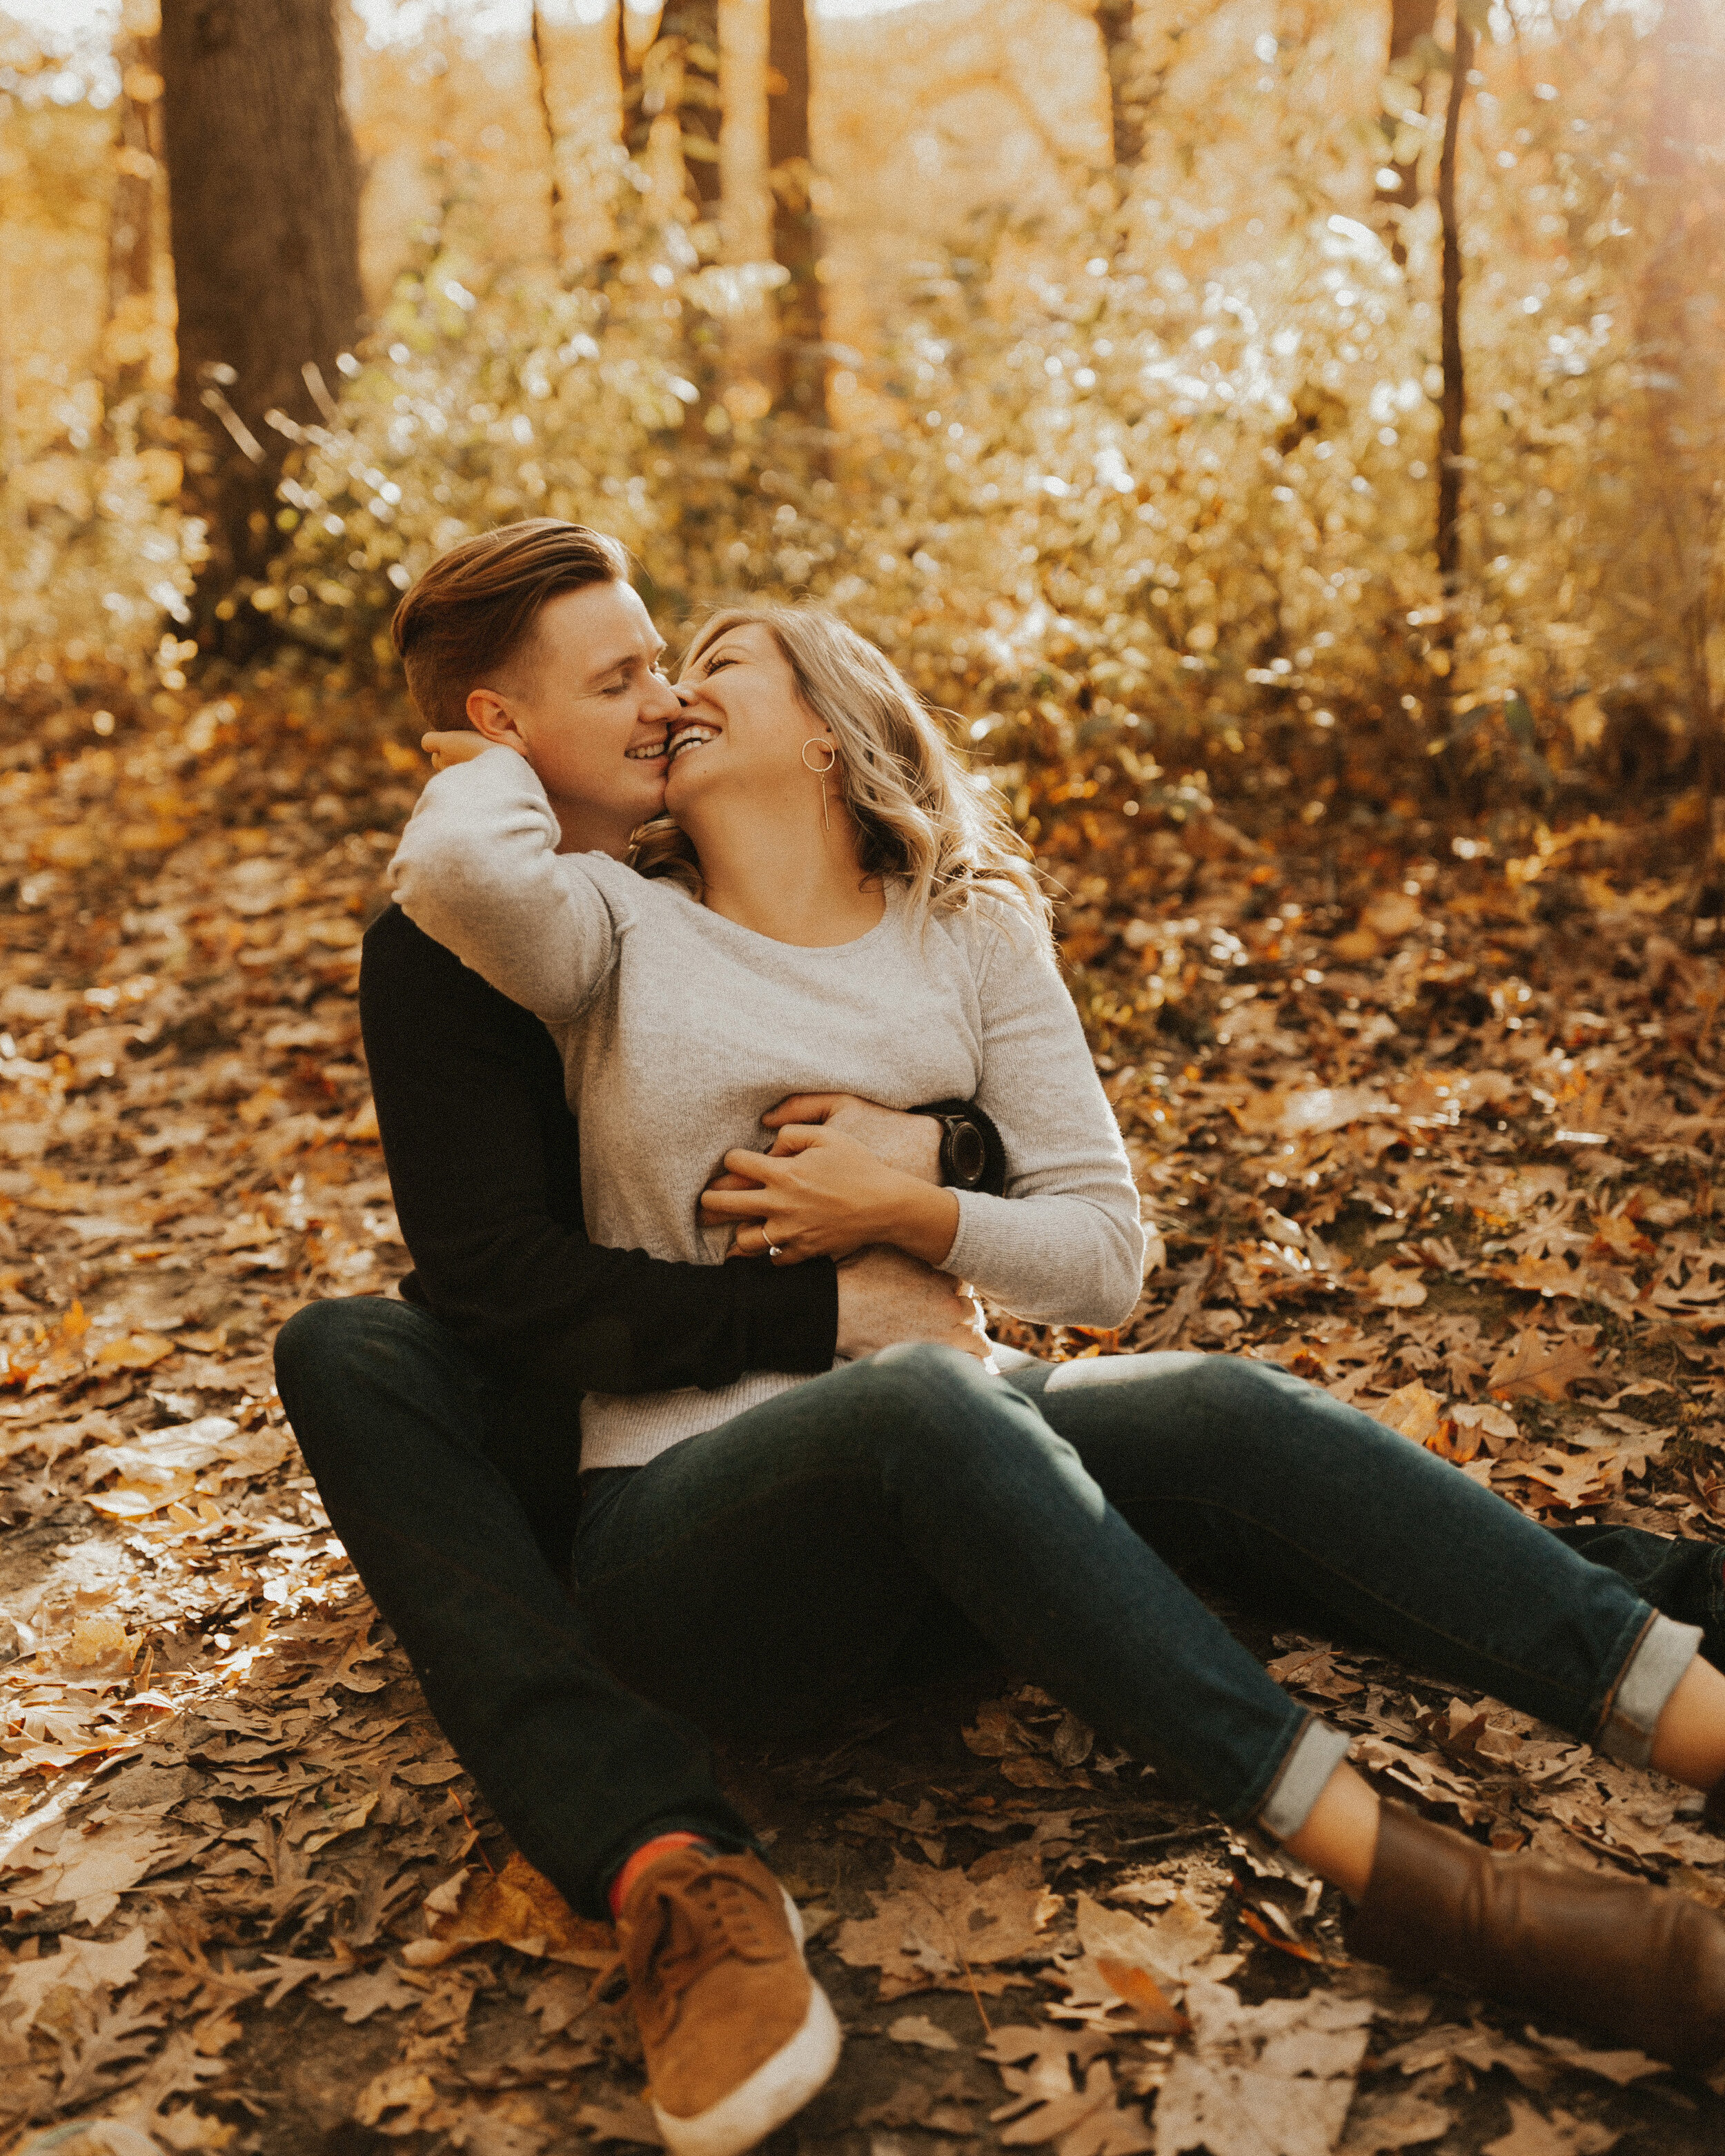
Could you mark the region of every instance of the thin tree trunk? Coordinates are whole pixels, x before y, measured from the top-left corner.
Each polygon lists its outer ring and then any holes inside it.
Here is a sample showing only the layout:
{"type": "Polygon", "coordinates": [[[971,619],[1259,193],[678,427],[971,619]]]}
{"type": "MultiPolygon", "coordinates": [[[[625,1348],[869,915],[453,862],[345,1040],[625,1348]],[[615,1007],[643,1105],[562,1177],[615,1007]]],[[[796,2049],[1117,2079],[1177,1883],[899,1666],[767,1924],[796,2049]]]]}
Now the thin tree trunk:
{"type": "Polygon", "coordinates": [[[1146,140],[1149,95],[1142,52],[1137,38],[1137,0],[1096,0],[1096,21],[1102,39],[1109,83],[1114,162],[1117,169],[1136,167],[1142,157],[1146,140]]]}
{"type": "Polygon", "coordinates": [[[536,92],[547,145],[549,208],[553,258],[560,270],[567,257],[565,203],[560,172],[562,133],[554,117],[542,8],[533,5],[531,16],[531,37],[536,92]]]}
{"type": "MultiPolygon", "coordinates": [[[[1424,83],[1424,71],[1414,76],[1406,69],[1421,41],[1433,38],[1438,0],[1391,0],[1388,71],[1404,74],[1411,83],[1424,83]]],[[[1384,126],[1392,148],[1377,186],[1377,203],[1385,208],[1412,209],[1419,203],[1418,156],[1402,162],[1393,157],[1399,129],[1392,116],[1385,116],[1384,126]]],[[[1394,228],[1390,239],[1391,250],[1399,264],[1405,261],[1406,249],[1399,228],[1394,228]]]]}
{"type": "Polygon", "coordinates": [[[204,425],[209,453],[188,459],[188,492],[208,523],[212,556],[193,606],[200,644],[239,657],[261,639],[263,619],[236,599],[235,585],[260,577],[279,543],[275,493],[287,442],[265,420],[271,408],[315,424],[328,409],[336,358],[353,340],[360,315],[357,163],[341,99],[341,62],[331,0],[162,0],[163,126],[178,307],[178,406],[204,425]]]}
{"type": "Polygon", "coordinates": [[[129,397],[142,386],[147,367],[144,358],[123,356],[141,346],[152,293],[156,253],[155,207],[157,164],[161,155],[159,48],[155,35],[135,35],[123,38],[116,55],[122,69],[122,90],[116,106],[116,172],[110,208],[106,317],[109,326],[118,330],[122,352],[111,363],[110,402],[129,397]]]}
{"type": "Polygon", "coordinates": [[[1446,602],[1454,598],[1459,579],[1464,445],[1466,406],[1464,357],[1461,331],[1463,262],[1456,196],[1456,172],[1461,119],[1474,55],[1474,37],[1466,17],[1469,0],[1457,0],[1454,49],[1437,189],[1442,232],[1440,311],[1442,382],[1437,481],[1436,552],[1439,571],[1446,602]]]}
{"type": "Polygon", "coordinates": [[[768,152],[774,196],[773,239],[774,259],[789,275],[778,295],[780,362],[778,389],[782,405],[811,425],[824,427],[827,422],[824,312],[820,280],[821,237],[814,198],[809,106],[811,74],[806,0],[770,0],[768,64],[768,152]]]}

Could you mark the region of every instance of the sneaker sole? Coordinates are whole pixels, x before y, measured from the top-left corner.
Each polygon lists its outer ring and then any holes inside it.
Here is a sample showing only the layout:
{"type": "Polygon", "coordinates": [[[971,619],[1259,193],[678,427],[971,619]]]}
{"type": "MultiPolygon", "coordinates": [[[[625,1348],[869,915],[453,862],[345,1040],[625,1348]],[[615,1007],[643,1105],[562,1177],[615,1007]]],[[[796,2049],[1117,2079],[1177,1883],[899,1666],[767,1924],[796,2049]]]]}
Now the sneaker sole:
{"type": "MultiPolygon", "coordinates": [[[[689,2118],[675,2118],[652,2102],[652,2115],[671,2156],[736,2156],[754,2146],[803,2107],[831,2076],[840,2055],[843,2035],[829,1999],[811,1977],[811,1998],[804,2020],[795,2035],[727,2097],[702,2112],[689,2118]]],[[[800,1948],[803,1939],[800,1915],[786,1896],[792,1930],[800,1948]]]]}

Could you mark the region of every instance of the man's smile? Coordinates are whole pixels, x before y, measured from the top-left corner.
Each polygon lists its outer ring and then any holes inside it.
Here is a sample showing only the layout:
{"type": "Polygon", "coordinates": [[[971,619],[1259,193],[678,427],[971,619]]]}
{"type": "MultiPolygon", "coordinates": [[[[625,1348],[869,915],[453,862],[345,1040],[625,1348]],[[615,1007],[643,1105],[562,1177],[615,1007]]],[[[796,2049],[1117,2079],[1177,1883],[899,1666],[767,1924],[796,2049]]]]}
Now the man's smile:
{"type": "Polygon", "coordinates": [[[674,724],[669,737],[668,746],[670,762],[675,762],[682,753],[718,738],[721,732],[721,728],[704,721],[689,721],[674,724]]]}

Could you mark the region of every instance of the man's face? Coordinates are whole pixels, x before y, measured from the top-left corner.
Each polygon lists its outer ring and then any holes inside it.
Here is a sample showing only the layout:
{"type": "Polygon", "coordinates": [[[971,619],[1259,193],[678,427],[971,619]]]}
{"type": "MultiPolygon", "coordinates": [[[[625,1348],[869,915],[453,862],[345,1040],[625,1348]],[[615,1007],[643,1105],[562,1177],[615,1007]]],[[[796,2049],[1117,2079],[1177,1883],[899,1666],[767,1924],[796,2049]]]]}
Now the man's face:
{"type": "Polygon", "coordinates": [[[662,809],[669,722],[680,713],[679,699],[658,669],[663,644],[639,595],[626,583],[608,582],[565,593],[546,603],[526,642],[497,678],[469,694],[466,715],[482,736],[520,749],[536,770],[563,826],[564,850],[620,850],[633,829],[662,809]]]}

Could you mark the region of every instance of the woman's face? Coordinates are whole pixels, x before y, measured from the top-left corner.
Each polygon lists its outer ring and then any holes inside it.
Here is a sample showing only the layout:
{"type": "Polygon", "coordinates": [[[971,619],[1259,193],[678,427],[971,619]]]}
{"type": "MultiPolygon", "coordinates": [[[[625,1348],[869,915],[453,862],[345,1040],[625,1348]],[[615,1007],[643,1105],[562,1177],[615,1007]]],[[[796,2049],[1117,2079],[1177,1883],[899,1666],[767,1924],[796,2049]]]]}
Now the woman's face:
{"type": "Polygon", "coordinates": [[[770,630],[758,623],[727,629],[706,645],[686,666],[675,687],[683,710],[671,722],[665,805],[674,816],[723,800],[762,807],[774,800],[818,804],[819,769],[829,758],[812,751],[809,763],[803,762],[803,746],[812,739],[824,744],[831,740],[827,728],[802,702],[793,671],[770,630]]]}

